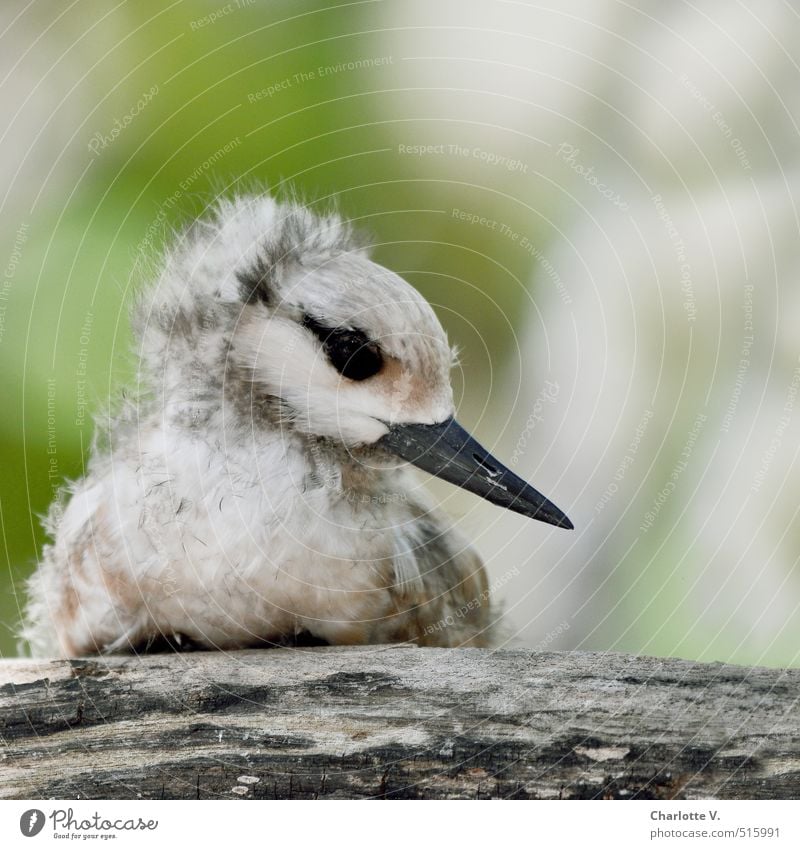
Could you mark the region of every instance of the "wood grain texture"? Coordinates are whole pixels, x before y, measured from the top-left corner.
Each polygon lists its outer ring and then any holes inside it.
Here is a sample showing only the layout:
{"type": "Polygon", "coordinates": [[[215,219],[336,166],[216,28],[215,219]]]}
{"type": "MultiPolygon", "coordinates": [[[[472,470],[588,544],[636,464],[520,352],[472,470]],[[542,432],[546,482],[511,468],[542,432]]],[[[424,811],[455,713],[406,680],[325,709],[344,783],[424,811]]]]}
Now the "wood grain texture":
{"type": "Polygon", "coordinates": [[[0,661],[0,797],[9,798],[731,798],[800,798],[800,670],[775,670],[608,654],[382,647],[324,648],[122,656],[64,661],[0,661]]]}

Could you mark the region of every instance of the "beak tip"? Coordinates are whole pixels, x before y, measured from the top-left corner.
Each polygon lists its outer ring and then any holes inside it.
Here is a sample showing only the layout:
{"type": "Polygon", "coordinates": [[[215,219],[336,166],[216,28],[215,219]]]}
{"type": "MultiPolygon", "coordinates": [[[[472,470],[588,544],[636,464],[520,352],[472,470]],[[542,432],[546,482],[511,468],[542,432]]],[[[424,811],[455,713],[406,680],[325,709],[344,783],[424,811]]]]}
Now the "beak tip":
{"type": "Polygon", "coordinates": [[[385,449],[424,470],[480,496],[497,505],[537,520],[568,530],[574,530],[572,522],[558,507],[500,463],[451,417],[441,423],[429,425],[413,424],[391,426],[380,442],[385,449]]]}
{"type": "Polygon", "coordinates": [[[571,520],[561,511],[551,505],[554,508],[543,516],[538,511],[529,515],[533,518],[562,529],[569,530],[574,530],[574,526],[571,520]]]}

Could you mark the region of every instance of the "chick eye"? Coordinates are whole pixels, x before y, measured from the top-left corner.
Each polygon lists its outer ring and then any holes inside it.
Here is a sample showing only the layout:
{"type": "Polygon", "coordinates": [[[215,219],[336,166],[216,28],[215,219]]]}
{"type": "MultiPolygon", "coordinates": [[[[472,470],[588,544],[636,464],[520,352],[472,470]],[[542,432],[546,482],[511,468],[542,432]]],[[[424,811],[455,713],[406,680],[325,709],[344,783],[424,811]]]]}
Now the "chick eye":
{"type": "Polygon", "coordinates": [[[303,320],[303,325],[318,337],[330,362],[342,376],[352,380],[361,381],[373,376],[379,372],[383,364],[383,358],[379,347],[361,331],[353,329],[327,327],[310,316],[306,315],[303,320]]]}

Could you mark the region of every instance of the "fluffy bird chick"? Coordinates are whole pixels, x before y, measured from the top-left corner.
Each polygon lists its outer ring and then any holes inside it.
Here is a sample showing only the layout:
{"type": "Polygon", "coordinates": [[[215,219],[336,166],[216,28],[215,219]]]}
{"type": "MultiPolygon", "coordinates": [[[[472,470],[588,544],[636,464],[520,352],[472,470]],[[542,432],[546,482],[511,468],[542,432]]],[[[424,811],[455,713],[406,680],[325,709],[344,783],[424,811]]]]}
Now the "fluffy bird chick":
{"type": "Polygon", "coordinates": [[[303,206],[256,195],[220,202],[208,219],[195,223],[167,255],[157,281],[136,303],[133,320],[140,361],[140,392],[113,419],[104,440],[98,442],[85,477],[71,485],[67,506],[52,508],[47,527],[53,539],[32,579],[25,635],[35,655],[72,655],[145,649],[164,642],[219,649],[313,641],[352,645],[410,640],[421,645],[480,646],[490,643],[493,621],[483,564],[409,479],[408,462],[520,513],[568,528],[567,516],[495,460],[455,422],[449,374],[453,358],[444,331],[428,303],[400,277],[371,261],[338,216],[318,216],[303,206]]]}

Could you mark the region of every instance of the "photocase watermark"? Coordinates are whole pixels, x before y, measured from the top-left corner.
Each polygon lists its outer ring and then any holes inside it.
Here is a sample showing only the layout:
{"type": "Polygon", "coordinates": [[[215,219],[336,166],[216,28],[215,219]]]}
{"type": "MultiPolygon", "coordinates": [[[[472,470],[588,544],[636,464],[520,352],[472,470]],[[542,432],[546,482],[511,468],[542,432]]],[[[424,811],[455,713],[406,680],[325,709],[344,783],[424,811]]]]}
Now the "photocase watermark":
{"type": "Polygon", "coordinates": [[[465,159],[471,159],[492,167],[500,167],[510,172],[528,174],[529,166],[520,159],[503,155],[475,146],[465,146],[455,143],[407,144],[399,143],[397,149],[399,155],[420,157],[435,156],[450,156],[465,159]]]}
{"type": "Polygon", "coordinates": [[[441,632],[454,625],[470,613],[489,601],[490,596],[501,588],[514,577],[520,574],[518,567],[513,567],[491,583],[487,589],[472,599],[459,606],[456,611],[427,626],[422,632],[423,636],[441,632]]]}
{"type": "Polygon", "coordinates": [[[236,11],[255,5],[256,0],[235,0],[199,18],[192,20],[189,25],[190,30],[196,31],[214,24],[219,20],[226,17],[236,11]]]}
{"type": "Polygon", "coordinates": [[[21,815],[19,824],[21,833],[25,836],[30,837],[35,836],[41,832],[45,824],[46,820],[44,813],[38,809],[29,809],[21,815]]]}
{"type": "Polygon", "coordinates": [[[0,284],[0,343],[5,335],[7,303],[9,299],[13,280],[16,274],[19,263],[22,257],[22,249],[28,237],[29,224],[22,222],[16,232],[11,254],[5,266],[2,280],[0,284]]]}
{"type": "Polygon", "coordinates": [[[680,458],[673,467],[667,482],[655,498],[650,509],[645,515],[640,527],[641,533],[646,533],[654,524],[660,512],[675,490],[678,482],[688,465],[698,438],[707,420],[707,415],[703,413],[698,413],[681,452],[680,458]]]}
{"type": "Polygon", "coordinates": [[[74,809],[70,807],[65,809],[55,808],[47,817],[41,809],[29,809],[20,816],[20,832],[27,837],[34,837],[44,829],[48,818],[54,838],[85,840],[95,838],[105,839],[116,838],[118,832],[145,831],[156,831],[160,821],[152,819],[145,820],[140,817],[119,818],[113,819],[106,818],[96,811],[90,816],[82,817],[76,816],[74,809]]]}
{"type": "Polygon", "coordinates": [[[555,404],[558,398],[560,389],[558,382],[545,379],[545,385],[539,393],[536,399],[532,410],[521,433],[509,462],[509,466],[515,466],[527,448],[529,438],[533,433],[537,422],[544,422],[542,412],[546,404],[555,404]]]}
{"type": "Polygon", "coordinates": [[[269,99],[286,90],[317,80],[346,72],[375,68],[392,65],[395,57],[389,55],[368,57],[327,65],[318,66],[314,69],[308,69],[283,78],[265,87],[247,95],[247,100],[251,105],[265,99],[269,99]]]}
{"type": "Polygon", "coordinates": [[[751,486],[751,493],[758,493],[777,453],[781,448],[785,432],[790,423],[800,387],[800,359],[795,369],[785,398],[784,405],[770,441],[769,445],[762,455],[760,467],[755,476],[751,486]]]}
{"type": "Polygon", "coordinates": [[[744,288],[744,299],[742,309],[744,314],[743,337],[738,366],[733,391],[721,425],[721,431],[727,433],[729,430],[740,399],[746,377],[751,364],[751,349],[754,341],[753,308],[753,284],[746,284],[744,288]]]}
{"type": "Polygon", "coordinates": [[[614,473],[613,479],[595,505],[595,511],[598,515],[618,491],[620,482],[624,479],[629,468],[633,465],[643,438],[654,412],[648,408],[644,412],[634,432],[634,436],[628,446],[622,460],[614,473]]]}
{"type": "Polygon", "coordinates": [[[408,495],[403,492],[393,492],[371,493],[348,488],[343,490],[345,498],[350,504],[371,505],[382,505],[404,503],[408,501],[408,495]]]}
{"type": "Polygon", "coordinates": [[[516,231],[507,224],[500,221],[471,211],[453,208],[450,213],[452,218],[485,228],[504,236],[530,256],[537,262],[553,284],[562,302],[566,305],[572,304],[572,300],[560,276],[535,243],[527,236],[520,232],[516,231]]]}
{"type": "Polygon", "coordinates": [[[689,323],[693,323],[696,319],[696,306],[693,288],[691,266],[686,258],[685,245],[680,234],[663,202],[660,193],[651,197],[660,218],[673,245],[680,272],[680,287],[684,298],[683,307],[689,323]]]}
{"type": "Polygon", "coordinates": [[[746,150],[740,139],[734,135],[733,129],[726,119],[722,111],[718,109],[688,77],[684,72],[680,78],[681,83],[691,96],[711,117],[713,122],[720,130],[722,134],[728,141],[729,145],[734,153],[743,169],[747,171],[751,171],[751,164],[746,150]]]}
{"type": "Polygon", "coordinates": [[[115,119],[111,129],[105,133],[99,131],[94,134],[88,143],[87,147],[95,156],[99,156],[101,151],[105,149],[115,141],[119,136],[151,102],[159,92],[158,84],[154,84],[151,88],[144,92],[137,101],[123,117],[115,119]]]}
{"type": "Polygon", "coordinates": [[[629,210],[629,204],[612,188],[600,180],[594,172],[594,166],[586,166],[578,162],[581,150],[568,142],[561,142],[556,151],[556,156],[567,164],[570,168],[590,185],[594,187],[599,194],[623,211],[629,210]]]}

